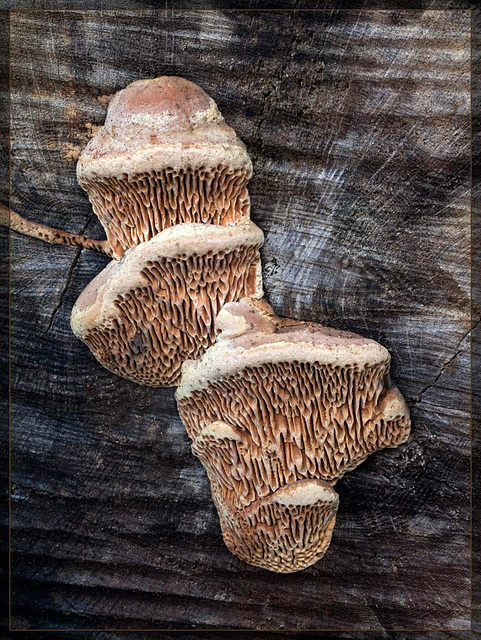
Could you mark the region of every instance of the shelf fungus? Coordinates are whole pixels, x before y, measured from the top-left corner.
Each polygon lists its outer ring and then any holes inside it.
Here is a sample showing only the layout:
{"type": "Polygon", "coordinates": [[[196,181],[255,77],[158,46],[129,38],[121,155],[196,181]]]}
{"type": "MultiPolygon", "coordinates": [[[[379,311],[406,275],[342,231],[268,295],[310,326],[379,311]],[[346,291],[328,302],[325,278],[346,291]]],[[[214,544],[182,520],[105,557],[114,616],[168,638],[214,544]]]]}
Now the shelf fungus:
{"type": "Polygon", "coordinates": [[[243,144],[232,129],[225,122],[214,101],[198,86],[183,78],[163,76],[158,78],[136,81],[117,93],[110,102],[104,126],[89,142],[80,157],[77,166],[77,177],[82,187],[86,190],[95,211],[105,229],[109,242],[116,256],[135,245],[148,240],[166,228],[180,223],[193,222],[227,225],[243,223],[249,219],[250,201],[246,185],[252,174],[252,163],[243,144]]]}
{"type": "Polygon", "coordinates": [[[192,449],[206,467],[226,544],[231,551],[246,562],[278,572],[294,572],[311,565],[322,557],[329,546],[339,499],[332,487],[344,474],[360,464],[372,453],[386,447],[394,447],[407,440],[410,430],[409,410],[399,391],[389,385],[390,354],[377,342],[358,335],[313,324],[278,318],[264,301],[246,298],[241,301],[226,304],[216,318],[217,340],[199,360],[184,362],[181,382],[176,394],[180,416],[193,442],[192,449]]]}
{"type": "Polygon", "coordinates": [[[113,261],[89,283],[76,302],[71,315],[71,327],[76,336],[86,343],[99,362],[112,372],[138,383],[150,386],[173,386],[179,382],[181,365],[185,359],[198,358],[215,340],[214,318],[225,303],[237,300],[247,295],[258,297],[263,296],[259,250],[263,240],[263,233],[254,223],[248,223],[231,227],[188,223],[180,224],[165,230],[150,240],[127,251],[121,259],[113,261]]]}

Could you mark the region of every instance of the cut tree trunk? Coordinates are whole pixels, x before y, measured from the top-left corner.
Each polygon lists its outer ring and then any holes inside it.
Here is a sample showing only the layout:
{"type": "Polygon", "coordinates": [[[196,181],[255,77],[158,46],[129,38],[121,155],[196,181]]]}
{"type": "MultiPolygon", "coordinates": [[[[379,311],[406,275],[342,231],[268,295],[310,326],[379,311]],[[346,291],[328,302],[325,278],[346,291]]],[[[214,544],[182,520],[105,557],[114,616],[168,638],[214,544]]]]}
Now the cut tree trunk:
{"type": "Polygon", "coordinates": [[[69,313],[79,293],[109,260],[85,249],[53,246],[12,233],[11,270],[12,466],[12,628],[80,628],[395,629],[469,629],[470,619],[469,489],[470,175],[470,17],[468,11],[250,12],[119,11],[115,12],[16,12],[11,18],[11,208],[24,218],[102,240],[103,232],[74,174],[79,152],[104,119],[109,96],[138,78],[177,74],[198,83],[216,100],[223,115],[246,144],[255,166],[251,183],[252,219],[266,234],[263,256],[266,295],[278,314],[354,331],[382,342],[392,353],[392,377],[412,406],[412,439],[401,448],[379,452],[337,484],[341,502],[331,548],[321,562],[298,574],[278,575],[243,564],[224,547],[205,472],[190,452],[189,440],[177,414],[173,391],[140,387],[103,370],[69,328],[69,313]]]}

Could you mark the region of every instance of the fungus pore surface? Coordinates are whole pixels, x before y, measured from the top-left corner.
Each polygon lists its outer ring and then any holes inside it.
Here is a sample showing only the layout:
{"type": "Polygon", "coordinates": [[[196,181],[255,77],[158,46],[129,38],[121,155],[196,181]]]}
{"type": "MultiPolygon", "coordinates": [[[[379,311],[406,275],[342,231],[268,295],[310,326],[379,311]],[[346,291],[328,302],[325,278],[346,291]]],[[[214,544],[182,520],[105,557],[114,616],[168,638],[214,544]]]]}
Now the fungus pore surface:
{"type": "Polygon", "coordinates": [[[222,227],[198,224],[177,225],[157,235],[151,240],[129,250],[120,261],[113,261],[86,287],[72,310],[71,325],[75,334],[86,343],[98,361],[110,371],[141,384],[152,386],[172,386],[178,383],[182,361],[188,358],[198,358],[215,339],[214,319],[224,304],[247,295],[262,297],[261,273],[259,251],[263,238],[261,230],[252,223],[231,227],[222,227]]]}
{"type": "Polygon", "coordinates": [[[117,93],[110,103],[104,127],[91,139],[79,158],[77,169],[78,180],[89,196],[90,201],[104,228],[115,255],[119,256],[130,247],[148,240],[161,231],[179,223],[198,222],[222,225],[241,224],[249,219],[250,201],[246,185],[252,174],[252,164],[244,146],[231,127],[226,124],[215,103],[200,87],[182,78],[165,76],[153,79],[136,81],[117,93]]]}
{"type": "Polygon", "coordinates": [[[317,561],[327,551],[339,500],[332,487],[345,473],[362,463],[369,454],[386,447],[395,447],[406,440],[410,431],[409,410],[399,391],[389,385],[390,353],[376,342],[351,333],[326,328],[319,325],[277,318],[265,302],[246,298],[240,302],[227,304],[217,317],[218,339],[197,362],[186,361],[177,395],[179,412],[193,444],[192,449],[206,467],[226,544],[231,551],[247,562],[276,571],[297,571],[317,561]],[[303,491],[286,492],[286,488],[302,487],[303,491]]]}

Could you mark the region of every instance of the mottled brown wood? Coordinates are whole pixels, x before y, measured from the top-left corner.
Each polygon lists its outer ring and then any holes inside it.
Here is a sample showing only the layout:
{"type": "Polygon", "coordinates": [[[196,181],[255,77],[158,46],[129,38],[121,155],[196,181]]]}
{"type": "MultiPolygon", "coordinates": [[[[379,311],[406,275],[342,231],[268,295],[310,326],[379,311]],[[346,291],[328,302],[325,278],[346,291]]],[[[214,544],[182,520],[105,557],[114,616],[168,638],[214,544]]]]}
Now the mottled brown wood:
{"type": "Polygon", "coordinates": [[[13,487],[12,570],[14,628],[160,628],[165,627],[307,629],[467,629],[469,619],[469,12],[182,13],[170,12],[15,13],[12,17],[12,209],[45,224],[101,239],[101,230],[75,177],[75,157],[105,115],[105,98],[135,79],[165,74],[185,75],[210,93],[248,148],[255,165],[250,189],[254,221],[265,230],[265,282],[269,300],[279,314],[352,330],[381,341],[393,353],[392,377],[412,404],[412,440],[400,449],[376,454],[339,483],[340,506],[332,546],[323,561],[299,574],[277,576],[241,563],[224,548],[204,471],[189,451],[189,441],[177,415],[172,391],[142,388],[103,371],[69,329],[69,312],[80,291],[108,260],[86,250],[48,246],[26,237],[12,236],[12,439],[13,487]]]}

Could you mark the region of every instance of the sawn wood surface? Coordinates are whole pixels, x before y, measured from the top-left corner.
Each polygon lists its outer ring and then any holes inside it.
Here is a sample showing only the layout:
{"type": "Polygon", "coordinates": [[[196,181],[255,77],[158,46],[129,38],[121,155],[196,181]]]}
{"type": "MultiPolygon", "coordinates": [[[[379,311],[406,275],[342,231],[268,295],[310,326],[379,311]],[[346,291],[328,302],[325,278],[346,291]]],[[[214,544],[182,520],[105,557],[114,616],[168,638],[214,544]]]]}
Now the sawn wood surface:
{"type": "Polygon", "coordinates": [[[391,629],[468,630],[470,623],[469,475],[470,467],[469,333],[470,329],[470,12],[288,12],[76,11],[12,13],[11,22],[11,207],[17,213],[43,223],[103,239],[103,233],[74,174],[77,154],[104,119],[108,96],[136,79],[167,74],[183,76],[201,85],[217,102],[225,118],[246,144],[255,166],[250,188],[253,221],[266,232],[263,254],[266,295],[278,314],[354,331],[380,341],[392,353],[392,377],[412,406],[412,436],[406,445],[376,454],[337,484],[340,504],[332,545],[322,562],[298,574],[278,575],[243,564],[224,547],[204,468],[190,453],[188,438],[176,412],[173,390],[146,389],[104,371],[69,329],[70,309],[83,288],[107,262],[107,258],[80,248],[61,248],[11,234],[12,627],[19,628],[133,629],[189,628],[377,630],[384,635],[391,629]]]}

